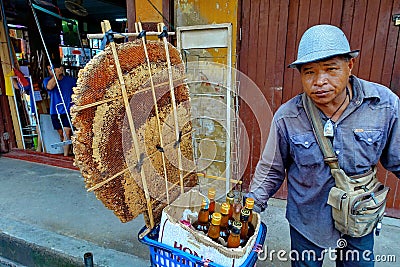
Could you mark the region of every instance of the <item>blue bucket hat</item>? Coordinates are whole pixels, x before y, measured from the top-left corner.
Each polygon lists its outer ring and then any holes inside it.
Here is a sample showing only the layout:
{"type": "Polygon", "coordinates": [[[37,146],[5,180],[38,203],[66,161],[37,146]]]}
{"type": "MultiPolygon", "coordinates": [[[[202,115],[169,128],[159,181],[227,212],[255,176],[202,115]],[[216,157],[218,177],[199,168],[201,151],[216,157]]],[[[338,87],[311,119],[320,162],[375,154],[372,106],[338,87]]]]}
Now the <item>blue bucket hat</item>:
{"type": "Polygon", "coordinates": [[[298,49],[297,60],[291,63],[288,67],[291,68],[296,68],[301,65],[306,63],[313,62],[329,58],[334,56],[343,55],[348,55],[353,58],[357,57],[359,53],[359,50],[355,50],[351,51],[349,43],[345,35],[342,30],[335,26],[331,25],[315,25],[317,26],[310,27],[303,35],[300,41],[298,49]]]}

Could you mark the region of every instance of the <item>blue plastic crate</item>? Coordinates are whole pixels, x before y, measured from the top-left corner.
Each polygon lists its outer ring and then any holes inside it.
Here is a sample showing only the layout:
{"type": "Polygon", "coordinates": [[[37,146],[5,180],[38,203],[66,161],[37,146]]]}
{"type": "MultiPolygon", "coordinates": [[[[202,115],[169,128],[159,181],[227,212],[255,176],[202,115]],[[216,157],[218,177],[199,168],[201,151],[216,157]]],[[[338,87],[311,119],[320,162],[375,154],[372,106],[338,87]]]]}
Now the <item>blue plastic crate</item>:
{"type": "MultiPolygon", "coordinates": [[[[151,266],[157,267],[161,266],[176,267],[186,266],[193,267],[201,266],[218,267],[225,267],[218,264],[211,262],[205,263],[203,259],[178,249],[162,243],[158,242],[158,236],[160,227],[159,225],[142,238],[138,238],[140,242],[145,244],[149,246],[150,252],[150,256],[151,266]]],[[[266,237],[267,228],[265,224],[261,222],[258,234],[255,243],[253,250],[250,253],[245,261],[241,266],[246,267],[254,266],[258,258],[258,254],[255,250],[261,245],[263,245],[266,237]]],[[[144,226],[138,234],[139,237],[147,228],[144,226]]]]}

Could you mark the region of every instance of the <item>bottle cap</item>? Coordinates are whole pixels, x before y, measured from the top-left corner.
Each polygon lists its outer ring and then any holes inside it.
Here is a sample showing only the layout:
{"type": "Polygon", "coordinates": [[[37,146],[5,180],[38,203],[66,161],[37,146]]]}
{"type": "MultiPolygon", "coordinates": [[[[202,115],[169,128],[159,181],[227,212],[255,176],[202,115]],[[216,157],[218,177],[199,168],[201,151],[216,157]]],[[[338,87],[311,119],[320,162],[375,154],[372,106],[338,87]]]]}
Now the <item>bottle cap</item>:
{"type": "Polygon", "coordinates": [[[204,198],[203,199],[201,205],[201,209],[208,209],[208,205],[209,205],[207,200],[204,198]]]}
{"type": "Polygon", "coordinates": [[[221,210],[220,208],[221,214],[223,214],[227,215],[229,212],[229,206],[230,208],[229,204],[225,203],[222,203],[221,206],[221,210]]]}
{"type": "Polygon", "coordinates": [[[234,221],[232,224],[232,227],[231,232],[237,234],[239,234],[241,232],[242,224],[242,223],[238,221],[234,221]]]}
{"type": "Polygon", "coordinates": [[[229,204],[233,204],[234,200],[234,193],[231,191],[227,193],[226,198],[226,202],[229,204]]]}
{"type": "Polygon", "coordinates": [[[241,211],[240,220],[243,221],[248,221],[250,215],[250,211],[246,209],[242,209],[241,211]]]}
{"type": "Polygon", "coordinates": [[[209,188],[208,191],[208,198],[211,199],[215,199],[216,192],[215,188],[209,188]]]}
{"type": "Polygon", "coordinates": [[[252,198],[246,198],[246,202],[245,207],[248,209],[253,209],[254,205],[254,199],[252,198]]]}
{"type": "Polygon", "coordinates": [[[221,214],[217,212],[215,212],[212,214],[212,218],[211,223],[215,225],[219,225],[221,220],[221,214]]]}

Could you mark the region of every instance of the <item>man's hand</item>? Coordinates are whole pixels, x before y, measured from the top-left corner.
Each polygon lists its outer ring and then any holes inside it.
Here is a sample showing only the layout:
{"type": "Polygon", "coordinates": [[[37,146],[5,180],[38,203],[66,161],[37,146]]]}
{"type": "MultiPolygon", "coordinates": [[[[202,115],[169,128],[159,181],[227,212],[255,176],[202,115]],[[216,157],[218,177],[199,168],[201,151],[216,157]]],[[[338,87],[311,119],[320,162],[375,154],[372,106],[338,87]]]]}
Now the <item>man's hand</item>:
{"type": "Polygon", "coordinates": [[[61,78],[63,74],[63,68],[61,67],[57,68],[54,68],[54,71],[56,75],[57,79],[61,79],[61,78]]]}
{"type": "Polygon", "coordinates": [[[52,90],[56,87],[56,83],[55,78],[56,76],[57,80],[61,80],[63,75],[63,73],[64,71],[62,66],[57,68],[54,68],[54,74],[50,66],[48,66],[48,70],[51,78],[48,82],[47,86],[47,90],[52,90]],[[54,76],[55,73],[55,77],[54,76]]]}

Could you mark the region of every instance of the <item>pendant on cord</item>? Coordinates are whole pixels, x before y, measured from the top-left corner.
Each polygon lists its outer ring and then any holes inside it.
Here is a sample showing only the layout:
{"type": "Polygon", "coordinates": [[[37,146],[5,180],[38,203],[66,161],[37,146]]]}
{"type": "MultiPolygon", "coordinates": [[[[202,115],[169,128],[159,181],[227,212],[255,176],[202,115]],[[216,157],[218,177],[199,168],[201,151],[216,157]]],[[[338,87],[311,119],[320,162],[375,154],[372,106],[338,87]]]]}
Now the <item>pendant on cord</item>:
{"type": "Polygon", "coordinates": [[[333,123],[332,122],[330,119],[328,119],[324,126],[324,128],[323,132],[325,137],[333,137],[334,135],[333,123]]]}

